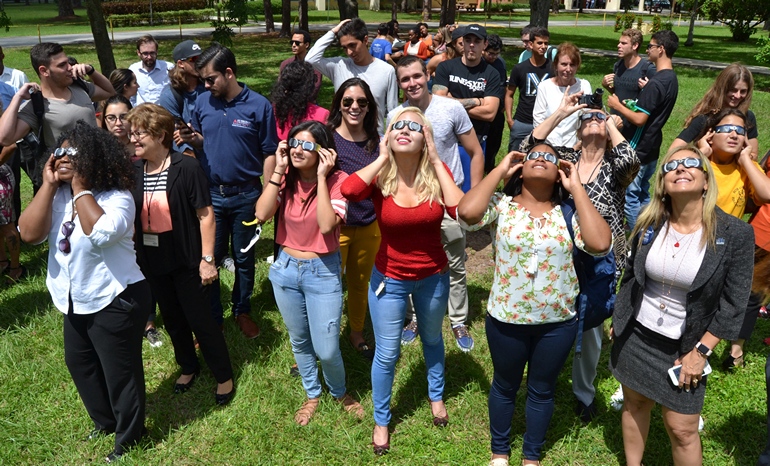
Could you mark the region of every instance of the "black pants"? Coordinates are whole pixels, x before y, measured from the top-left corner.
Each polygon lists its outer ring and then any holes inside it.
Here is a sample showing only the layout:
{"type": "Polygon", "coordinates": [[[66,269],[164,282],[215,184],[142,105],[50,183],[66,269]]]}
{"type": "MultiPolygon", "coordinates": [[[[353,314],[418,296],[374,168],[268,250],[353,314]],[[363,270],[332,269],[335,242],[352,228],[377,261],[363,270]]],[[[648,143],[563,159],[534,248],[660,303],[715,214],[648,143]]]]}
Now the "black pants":
{"type": "Polygon", "coordinates": [[[489,173],[495,168],[497,155],[501,146],[502,134],[505,127],[505,120],[504,113],[499,112],[495,118],[491,123],[486,141],[485,160],[485,165],[484,169],[485,175],[489,173]]]}
{"type": "Polygon", "coordinates": [[[153,295],[157,301],[164,320],[165,327],[171,339],[175,354],[175,359],[180,366],[183,374],[192,374],[200,369],[194,345],[192,333],[196,335],[204,358],[218,383],[223,383],[232,378],[233,373],[227,347],[219,325],[215,321],[211,313],[210,296],[210,286],[202,286],[198,269],[180,268],[167,274],[161,275],[146,274],[151,286],[153,295]]]}
{"type": "Polygon", "coordinates": [[[142,358],[142,337],[150,306],[150,288],[145,280],[128,286],[110,305],[93,314],[77,315],[70,312],[64,320],[65,361],[81,398],[96,428],[106,432],[115,432],[115,451],[122,453],[123,447],[131,445],[140,439],[144,428],[145,410],[145,383],[142,358]]]}

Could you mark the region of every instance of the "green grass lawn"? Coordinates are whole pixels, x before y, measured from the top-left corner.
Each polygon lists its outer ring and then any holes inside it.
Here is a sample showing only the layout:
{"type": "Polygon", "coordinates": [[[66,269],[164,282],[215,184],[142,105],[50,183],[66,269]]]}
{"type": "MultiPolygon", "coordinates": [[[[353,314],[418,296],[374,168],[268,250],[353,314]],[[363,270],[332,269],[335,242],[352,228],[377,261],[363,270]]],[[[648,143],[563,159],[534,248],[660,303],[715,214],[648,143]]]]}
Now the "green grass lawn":
{"type": "MultiPolygon", "coordinates": [[[[264,260],[272,251],[272,228],[268,225],[257,247],[257,279],[252,305],[263,336],[246,342],[230,318],[225,323],[225,333],[236,373],[237,394],[231,405],[223,409],[214,408],[214,380],[207,368],[189,393],[174,396],[173,387],[178,371],[167,335],[161,348],[144,347],[149,438],[126,456],[125,464],[330,465],[370,464],[399,465],[446,464],[487,464],[489,453],[487,398],[492,370],[484,333],[483,316],[492,276],[492,266],[469,277],[471,331],[477,347],[468,355],[454,346],[447,321],[444,330],[447,352],[446,400],[450,418],[449,428],[436,430],[431,423],[424,364],[419,343],[404,348],[396,375],[393,397],[394,429],[391,454],[377,459],[371,453],[372,405],[368,363],[358,356],[343,335],[341,345],[346,367],[349,391],[361,400],[370,416],[363,422],[353,421],[325,394],[315,418],[304,429],[293,424],[293,414],[305,398],[301,383],[287,374],[293,359],[287,334],[273,300],[264,260]]],[[[89,442],[84,439],[92,427],[66,369],[63,358],[62,317],[52,306],[45,284],[47,247],[24,246],[22,261],[29,267],[32,277],[20,284],[0,288],[0,464],[82,464],[100,461],[112,447],[112,437],[89,442]]],[[[764,364],[768,351],[760,341],[770,334],[770,321],[761,321],[746,348],[746,367],[727,375],[720,368],[725,343],[716,348],[703,416],[707,426],[702,435],[705,465],[753,465],[765,443],[765,412],[764,364]]],[[[608,408],[608,400],[618,386],[609,373],[606,353],[599,364],[597,400],[600,412],[598,418],[586,427],[573,415],[569,361],[557,384],[556,408],[544,451],[544,465],[624,465],[619,413],[608,408]]],[[[241,80],[266,95],[277,77],[277,64],[289,54],[286,40],[249,36],[237,39],[235,48],[241,80]]],[[[717,75],[710,71],[679,69],[680,94],[676,109],[664,132],[664,147],[675,138],[687,113],[717,75]]],[[[670,446],[658,409],[654,410],[645,463],[650,466],[671,464],[670,446]]],[[[757,91],[752,106],[759,123],[761,153],[770,148],[770,93],[757,91]]],[[[579,75],[598,85],[601,76],[611,70],[613,59],[586,56],[579,75]]],[[[524,429],[524,394],[522,390],[513,422],[513,463],[517,465],[524,429]]],[[[66,46],[66,51],[83,62],[95,62],[95,51],[90,45],[66,46]]],[[[6,65],[29,70],[27,51],[6,50],[6,65]]],[[[137,60],[131,45],[122,43],[115,48],[119,67],[137,60]]],[[[332,95],[331,84],[325,80],[319,99],[321,105],[329,106],[332,95]]],[[[233,275],[223,271],[223,296],[229,296],[233,275]]],[[[504,54],[510,69],[519,51],[508,48],[504,54]]],[[[170,56],[174,43],[162,42],[160,56],[170,56]]],[[[27,203],[32,192],[25,183],[24,199],[27,203]]]]}

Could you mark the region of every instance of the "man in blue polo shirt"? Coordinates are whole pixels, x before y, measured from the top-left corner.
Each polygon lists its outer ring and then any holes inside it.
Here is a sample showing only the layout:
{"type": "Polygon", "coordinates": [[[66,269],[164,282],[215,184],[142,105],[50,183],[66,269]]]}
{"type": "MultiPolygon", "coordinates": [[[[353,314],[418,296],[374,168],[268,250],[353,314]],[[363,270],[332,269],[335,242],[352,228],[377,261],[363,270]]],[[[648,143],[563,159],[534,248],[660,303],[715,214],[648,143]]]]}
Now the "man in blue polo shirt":
{"type": "MultiPolygon", "coordinates": [[[[236,268],[232,296],[232,314],[246,338],[256,338],[261,330],[249,315],[255,275],[255,257],[252,249],[246,253],[240,252],[254,235],[256,227],[243,225],[244,221],[249,222],[254,219],[255,204],[262,191],[262,186],[259,178],[265,170],[272,172],[275,162],[274,154],[277,148],[276,126],[272,106],[266,98],[236,80],[237,67],[234,55],[228,48],[215,44],[201,53],[195,65],[209,93],[199,97],[192,115],[193,133],[186,137],[193,146],[203,149],[199,159],[209,181],[216,222],[215,260],[219,263],[228,253],[228,244],[232,241],[232,255],[236,268]]],[[[212,309],[219,324],[223,321],[219,281],[212,283],[212,309]]],[[[202,257],[210,263],[214,258],[202,257]]]]}

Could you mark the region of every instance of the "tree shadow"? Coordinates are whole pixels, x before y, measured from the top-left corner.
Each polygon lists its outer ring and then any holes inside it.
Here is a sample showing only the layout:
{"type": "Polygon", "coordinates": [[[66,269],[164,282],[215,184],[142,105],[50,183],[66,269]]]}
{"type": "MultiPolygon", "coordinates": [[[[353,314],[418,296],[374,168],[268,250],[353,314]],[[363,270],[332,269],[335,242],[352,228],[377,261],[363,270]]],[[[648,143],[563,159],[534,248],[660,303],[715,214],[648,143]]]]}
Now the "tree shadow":
{"type": "Polygon", "coordinates": [[[727,417],[725,421],[709,427],[710,438],[722,444],[725,451],[729,452],[737,465],[754,465],[762,452],[767,441],[767,419],[764,413],[752,411],[744,411],[727,417]]]}
{"type": "Polygon", "coordinates": [[[43,314],[53,307],[50,294],[45,286],[45,279],[31,278],[40,276],[45,277],[47,273],[47,265],[48,247],[44,245],[35,246],[23,243],[20,263],[27,268],[27,277],[14,284],[5,283],[6,278],[0,274],[0,300],[3,304],[0,314],[0,331],[24,327],[31,321],[43,314]]]}

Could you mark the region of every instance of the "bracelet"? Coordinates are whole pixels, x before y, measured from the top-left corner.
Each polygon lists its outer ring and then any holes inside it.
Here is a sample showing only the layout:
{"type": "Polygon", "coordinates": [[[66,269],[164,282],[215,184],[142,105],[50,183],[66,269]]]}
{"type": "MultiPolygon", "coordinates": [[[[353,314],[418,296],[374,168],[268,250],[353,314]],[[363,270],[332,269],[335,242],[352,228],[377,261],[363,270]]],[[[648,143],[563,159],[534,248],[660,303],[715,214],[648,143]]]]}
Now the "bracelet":
{"type": "Polygon", "coordinates": [[[88,71],[87,70],[86,75],[91,76],[95,71],[95,67],[92,65],[88,65],[91,67],[90,71],[88,71]]]}
{"type": "Polygon", "coordinates": [[[273,173],[275,174],[279,174],[279,176],[283,176],[285,174],[280,172],[279,172],[275,170],[274,171],[273,173]]]}
{"type": "Polygon", "coordinates": [[[278,187],[279,189],[281,186],[281,184],[272,180],[269,180],[269,184],[271,184],[278,187]]]}
{"type": "Polygon", "coordinates": [[[93,194],[91,191],[87,190],[84,190],[75,195],[72,200],[73,204],[76,203],[77,200],[86,195],[90,195],[93,196],[93,194]]]}

